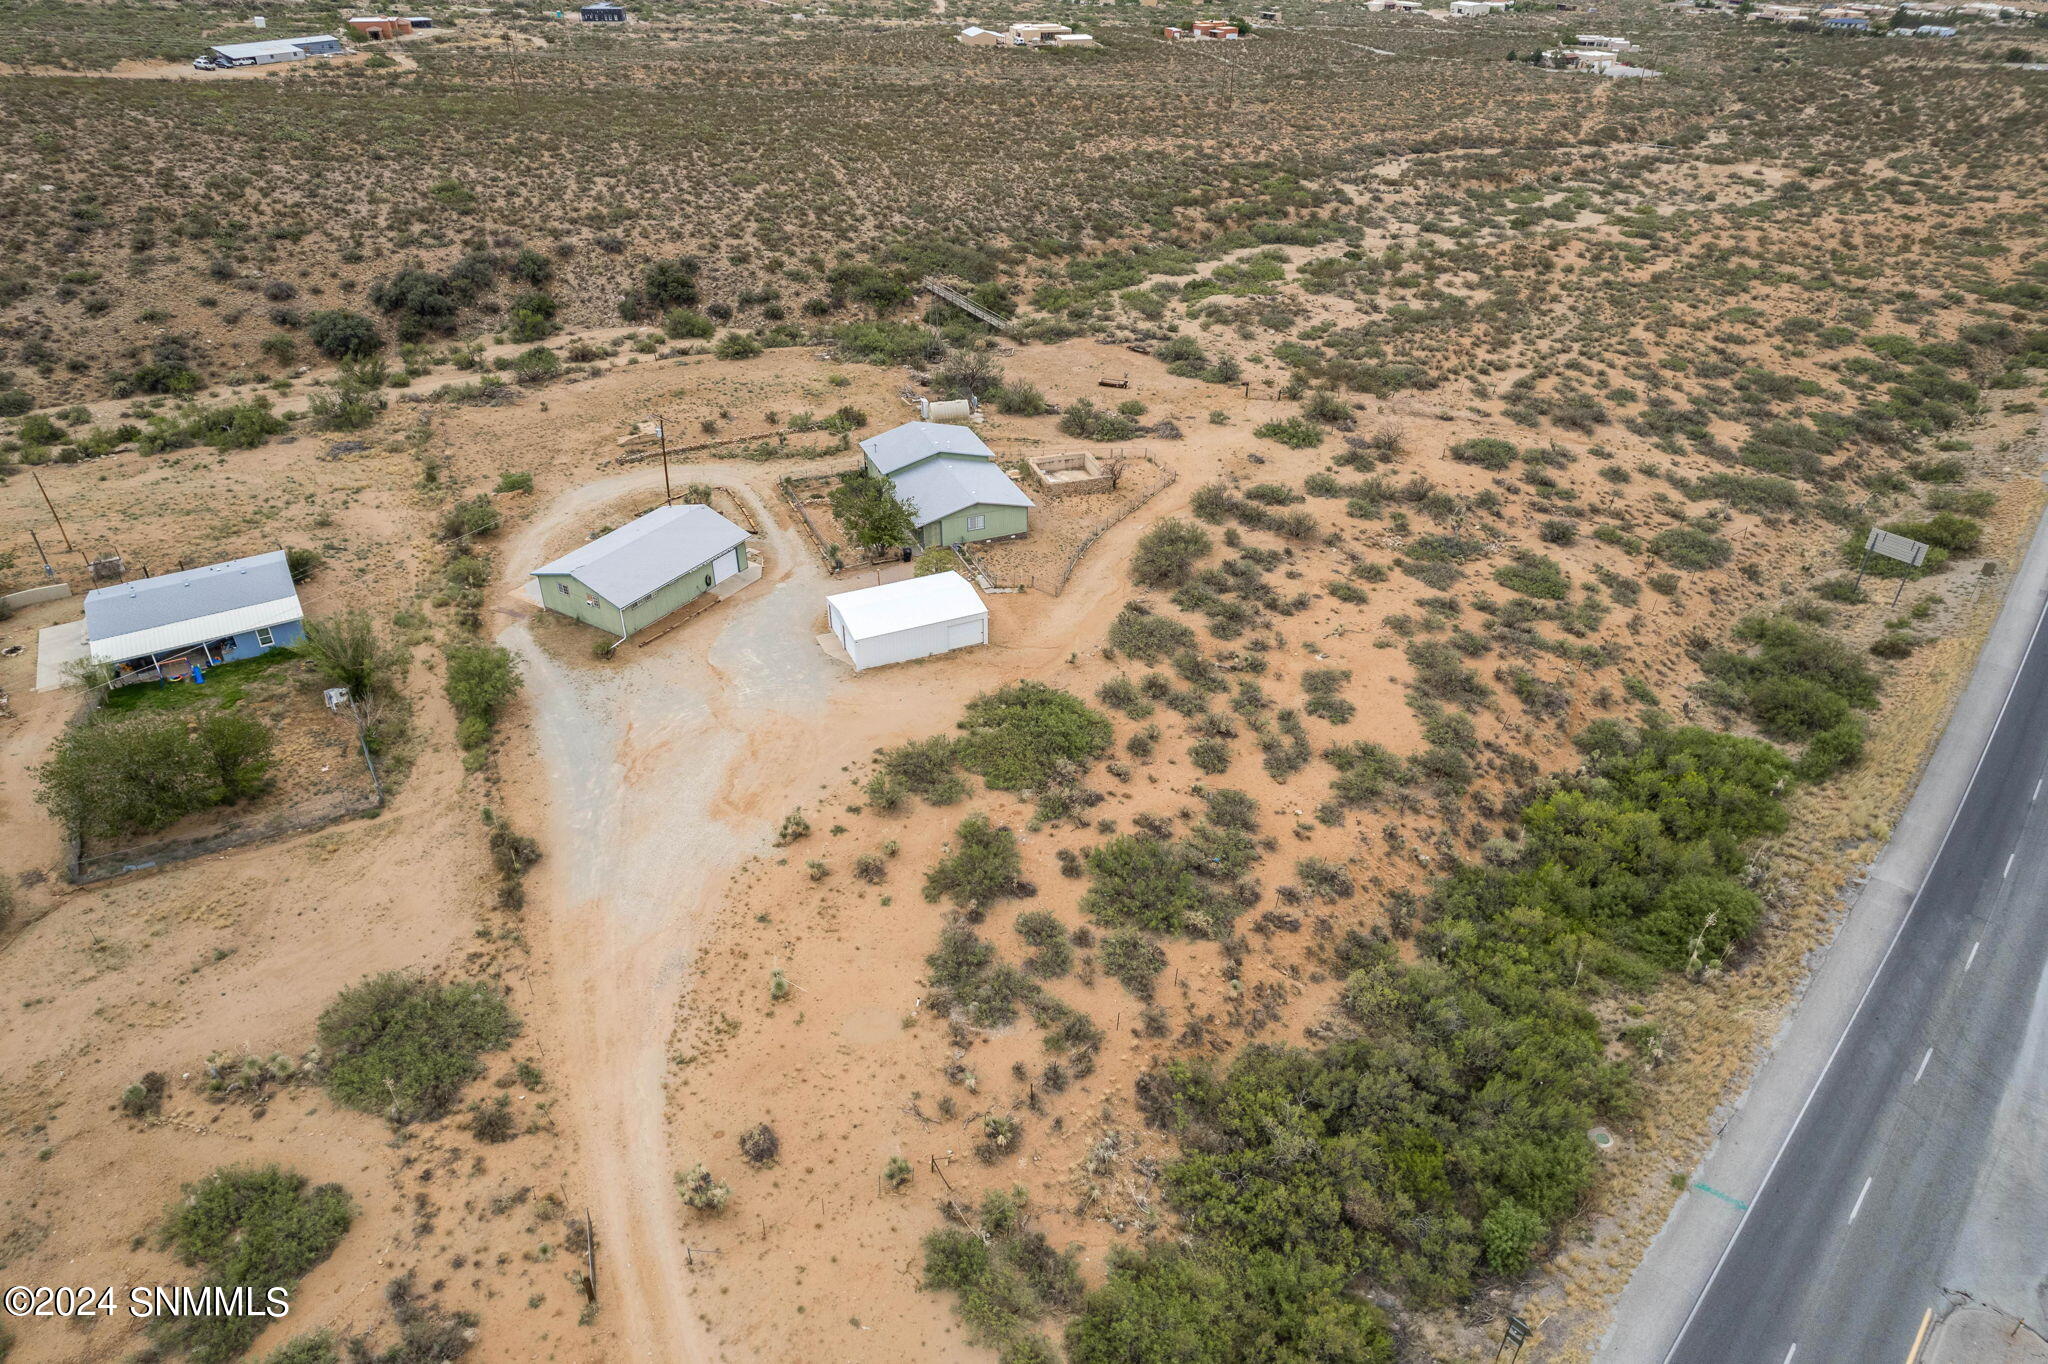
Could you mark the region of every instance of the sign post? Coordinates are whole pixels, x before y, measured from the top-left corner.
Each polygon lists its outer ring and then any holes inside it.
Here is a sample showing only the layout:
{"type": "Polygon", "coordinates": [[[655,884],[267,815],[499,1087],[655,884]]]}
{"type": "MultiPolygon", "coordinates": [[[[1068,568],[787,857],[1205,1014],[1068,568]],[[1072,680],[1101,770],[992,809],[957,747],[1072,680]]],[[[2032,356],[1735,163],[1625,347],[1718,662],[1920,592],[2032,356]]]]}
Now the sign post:
{"type": "Polygon", "coordinates": [[[1513,1314],[1509,1314],[1506,1318],[1504,1334],[1494,1357],[1495,1364],[1499,1361],[1501,1354],[1511,1342],[1515,1346],[1514,1354],[1510,1356],[1509,1364],[1513,1364],[1519,1357],[1521,1347],[1531,1333],[1531,1328],[1524,1320],[1513,1314]]]}
{"type": "Polygon", "coordinates": [[[1929,548],[1927,544],[1873,526],[1867,535],[1856,581],[1858,589],[1870,554],[1874,552],[1916,568],[1923,565],[1929,548]]]}

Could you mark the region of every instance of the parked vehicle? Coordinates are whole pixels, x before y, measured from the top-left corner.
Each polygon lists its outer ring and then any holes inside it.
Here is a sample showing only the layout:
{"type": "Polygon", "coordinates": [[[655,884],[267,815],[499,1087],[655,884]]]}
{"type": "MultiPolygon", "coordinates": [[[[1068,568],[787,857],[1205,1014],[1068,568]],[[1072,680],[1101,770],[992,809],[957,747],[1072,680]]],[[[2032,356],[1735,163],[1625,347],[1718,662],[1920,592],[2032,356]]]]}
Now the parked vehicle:
{"type": "Polygon", "coordinates": [[[217,69],[218,63],[211,57],[203,55],[194,59],[192,65],[195,70],[208,71],[217,69]]]}

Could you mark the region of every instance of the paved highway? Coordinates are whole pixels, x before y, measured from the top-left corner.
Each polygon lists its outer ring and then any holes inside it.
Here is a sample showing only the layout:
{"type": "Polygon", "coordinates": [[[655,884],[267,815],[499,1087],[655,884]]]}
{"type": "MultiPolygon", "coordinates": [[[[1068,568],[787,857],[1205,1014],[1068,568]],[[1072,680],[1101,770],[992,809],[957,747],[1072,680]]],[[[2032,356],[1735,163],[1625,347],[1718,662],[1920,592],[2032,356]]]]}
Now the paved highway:
{"type": "Polygon", "coordinates": [[[2048,526],[2043,527],[2014,582],[1978,669],[1889,846],[1762,1071],[1625,1292],[1598,1358],[1609,1364],[1906,1364],[1926,1319],[1962,1302],[1989,1303],[2039,1329],[2048,1321],[2048,921],[2048,526]]]}
{"type": "MultiPolygon", "coordinates": [[[[2040,997],[2048,951],[2048,637],[2037,622],[2019,674],[1952,827],[1863,1001],[1668,1358],[1672,1364],[1905,1361],[1927,1311],[1944,1306],[1944,1287],[1976,1292],[1985,1278],[2025,1269],[1982,1261],[1981,1232],[1965,1240],[1983,1169],[2005,1163],[2043,1115],[2035,1105],[2004,1102],[2022,1049],[2046,1027],[2040,997]]],[[[1999,1305],[2039,1322],[2038,1284],[2029,1299],[1999,1305]]],[[[2048,1209],[2016,1209],[2039,1229],[2048,1226],[2048,1209]]]]}

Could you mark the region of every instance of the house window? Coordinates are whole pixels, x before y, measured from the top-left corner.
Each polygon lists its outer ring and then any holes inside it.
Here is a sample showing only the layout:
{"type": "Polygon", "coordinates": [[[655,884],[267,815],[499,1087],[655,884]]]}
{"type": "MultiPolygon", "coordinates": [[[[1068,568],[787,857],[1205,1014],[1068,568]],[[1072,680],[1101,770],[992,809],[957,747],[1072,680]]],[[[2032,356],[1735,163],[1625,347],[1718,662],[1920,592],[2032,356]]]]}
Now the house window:
{"type": "Polygon", "coordinates": [[[558,583],[558,590],[563,595],[570,595],[570,588],[567,582],[558,583]]]}
{"type": "Polygon", "coordinates": [[[274,633],[270,627],[259,627],[255,632],[256,640],[260,648],[267,648],[272,647],[274,643],[274,633]]]}
{"type": "Polygon", "coordinates": [[[984,529],[986,524],[986,515],[972,515],[967,518],[966,526],[969,531],[978,531],[984,529]]]}

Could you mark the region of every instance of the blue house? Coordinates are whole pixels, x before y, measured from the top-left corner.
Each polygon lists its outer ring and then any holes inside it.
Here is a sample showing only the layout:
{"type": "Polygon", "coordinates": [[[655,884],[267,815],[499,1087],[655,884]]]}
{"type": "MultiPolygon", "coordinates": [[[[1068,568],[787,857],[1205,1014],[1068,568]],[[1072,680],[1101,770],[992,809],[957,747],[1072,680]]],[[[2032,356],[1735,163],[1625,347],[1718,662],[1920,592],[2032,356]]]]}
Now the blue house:
{"type": "Polygon", "coordinates": [[[303,639],[303,613],[283,550],[92,590],[86,596],[84,606],[89,658],[115,670],[115,683],[187,676],[193,666],[205,667],[233,659],[248,658],[303,639]]]}

